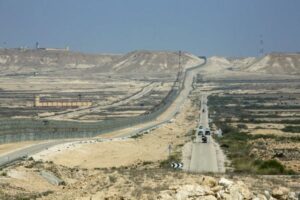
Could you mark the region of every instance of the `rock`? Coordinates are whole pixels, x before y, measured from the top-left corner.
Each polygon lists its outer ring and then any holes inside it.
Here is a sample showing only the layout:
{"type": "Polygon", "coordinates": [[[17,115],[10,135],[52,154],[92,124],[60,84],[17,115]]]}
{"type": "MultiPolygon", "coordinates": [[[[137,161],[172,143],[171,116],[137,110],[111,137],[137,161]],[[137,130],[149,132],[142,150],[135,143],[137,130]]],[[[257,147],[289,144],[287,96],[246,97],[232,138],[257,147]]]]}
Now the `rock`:
{"type": "Polygon", "coordinates": [[[219,185],[221,185],[227,188],[228,187],[230,187],[233,183],[233,182],[225,178],[221,178],[219,182],[219,185]]]}
{"type": "Polygon", "coordinates": [[[223,189],[223,187],[219,185],[216,186],[212,188],[211,189],[212,192],[216,193],[223,189]]]}
{"type": "Polygon", "coordinates": [[[201,197],[201,200],[217,200],[217,198],[215,196],[211,195],[207,196],[201,197]]]}
{"type": "Polygon", "coordinates": [[[244,199],[251,199],[253,198],[253,194],[248,188],[242,181],[238,181],[236,185],[238,187],[236,187],[239,192],[243,195],[244,199]]]}
{"type": "Polygon", "coordinates": [[[269,199],[270,199],[271,196],[269,191],[265,190],[264,193],[266,198],[269,199]]]}
{"type": "Polygon", "coordinates": [[[173,200],[174,198],[174,196],[173,198],[170,192],[171,191],[161,191],[157,198],[157,199],[162,200],[173,200]]]}
{"type": "Polygon", "coordinates": [[[290,192],[288,196],[288,199],[291,200],[298,200],[300,196],[297,198],[297,196],[295,192],[290,192]]]}
{"type": "Polygon", "coordinates": [[[215,195],[219,198],[217,199],[240,200],[249,200],[253,198],[253,195],[247,187],[243,182],[239,181],[236,183],[232,183],[231,181],[225,180],[227,181],[222,181],[222,185],[228,185],[226,186],[231,185],[223,190],[221,190],[215,195]]]}
{"type": "Polygon", "coordinates": [[[203,179],[202,184],[210,187],[213,187],[217,185],[217,182],[215,178],[207,176],[206,175],[203,179]]]}
{"type": "Polygon", "coordinates": [[[261,194],[258,194],[256,198],[255,196],[255,199],[260,200],[269,200],[266,198],[267,197],[261,194]]]}
{"type": "Polygon", "coordinates": [[[201,186],[197,185],[185,185],[181,187],[176,191],[176,199],[179,200],[184,200],[189,198],[187,197],[197,197],[204,196],[206,193],[205,189],[201,186]]]}
{"type": "Polygon", "coordinates": [[[288,199],[288,198],[290,191],[288,188],[284,187],[276,187],[278,188],[274,188],[272,191],[272,195],[273,197],[278,199],[280,200],[284,200],[288,199]]]}

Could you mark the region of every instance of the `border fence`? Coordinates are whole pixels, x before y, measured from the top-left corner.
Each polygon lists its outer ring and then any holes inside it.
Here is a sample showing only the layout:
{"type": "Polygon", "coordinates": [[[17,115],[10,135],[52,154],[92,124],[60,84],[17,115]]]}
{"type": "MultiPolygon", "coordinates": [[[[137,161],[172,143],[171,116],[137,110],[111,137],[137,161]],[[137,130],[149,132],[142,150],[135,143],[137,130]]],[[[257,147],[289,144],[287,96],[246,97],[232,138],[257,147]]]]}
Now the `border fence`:
{"type": "MultiPolygon", "coordinates": [[[[156,118],[160,115],[170,106],[180,93],[181,89],[177,89],[173,88],[159,106],[156,107],[151,113],[143,115],[132,117],[111,120],[107,120],[98,122],[84,122],[66,121],[27,119],[6,119],[0,120],[0,144],[6,143],[26,141],[39,140],[61,139],[74,138],[84,138],[93,137],[105,133],[133,126],[139,124],[154,120],[156,118]]],[[[191,71],[206,64],[206,57],[199,57],[204,59],[204,63],[194,67],[185,70],[184,77],[181,84],[181,88],[185,87],[184,83],[186,78],[187,72],[191,71]]]]}

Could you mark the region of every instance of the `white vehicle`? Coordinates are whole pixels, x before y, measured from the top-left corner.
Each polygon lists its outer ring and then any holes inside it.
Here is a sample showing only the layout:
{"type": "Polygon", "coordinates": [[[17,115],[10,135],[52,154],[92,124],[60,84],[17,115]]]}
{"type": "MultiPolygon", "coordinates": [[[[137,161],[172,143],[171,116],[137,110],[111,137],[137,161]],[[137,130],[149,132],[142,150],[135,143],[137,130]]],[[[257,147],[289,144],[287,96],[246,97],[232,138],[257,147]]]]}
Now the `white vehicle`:
{"type": "Polygon", "coordinates": [[[204,135],[205,132],[204,129],[198,129],[197,132],[198,137],[199,136],[204,135]]]}

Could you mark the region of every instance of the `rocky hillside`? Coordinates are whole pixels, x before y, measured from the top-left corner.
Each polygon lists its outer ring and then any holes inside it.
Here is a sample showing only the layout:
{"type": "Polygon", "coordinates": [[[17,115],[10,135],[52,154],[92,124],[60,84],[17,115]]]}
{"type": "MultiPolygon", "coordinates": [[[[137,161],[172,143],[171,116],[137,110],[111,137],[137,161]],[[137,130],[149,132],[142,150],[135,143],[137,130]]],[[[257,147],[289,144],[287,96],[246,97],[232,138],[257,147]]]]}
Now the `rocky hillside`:
{"type": "Polygon", "coordinates": [[[118,55],[98,55],[86,54],[75,52],[64,51],[54,50],[49,51],[47,50],[34,50],[28,49],[24,50],[18,49],[0,49],[0,74],[29,73],[34,73],[32,72],[43,73],[58,70],[79,69],[83,69],[95,67],[104,67],[108,63],[119,57],[118,55]]]}
{"type": "MultiPolygon", "coordinates": [[[[89,73],[101,73],[105,72],[120,73],[177,73],[178,69],[178,53],[172,52],[135,51],[124,55],[107,55],[101,54],[97,55],[66,51],[55,50],[17,49],[0,49],[0,74],[11,75],[34,73],[42,73],[42,74],[61,71],[61,73],[65,73],[65,71],[73,71],[89,73]]],[[[187,53],[182,53],[181,62],[184,68],[194,66],[203,62],[202,60],[195,56],[187,53]]]]}
{"type": "MultiPolygon", "coordinates": [[[[163,52],[141,51],[135,51],[125,55],[118,59],[114,60],[111,64],[112,70],[116,72],[122,73],[126,73],[130,72],[135,73],[142,73],[146,72],[151,73],[162,73],[160,72],[167,73],[177,73],[178,70],[179,56],[177,52],[163,52]]],[[[181,63],[184,69],[186,68],[197,65],[203,62],[202,60],[195,56],[187,53],[183,53],[181,57],[181,63]]]]}
{"type": "Polygon", "coordinates": [[[252,72],[267,73],[272,74],[276,74],[295,75],[300,74],[300,53],[272,53],[262,58],[256,62],[246,68],[245,67],[245,71],[252,72]]]}
{"type": "Polygon", "coordinates": [[[194,200],[198,199],[205,200],[297,200],[299,193],[298,178],[288,177],[239,176],[231,175],[225,175],[209,176],[193,173],[187,173],[174,170],[154,167],[152,162],[142,162],[132,166],[117,168],[105,168],[85,169],[76,167],[70,168],[60,165],[55,165],[54,163],[28,160],[20,163],[16,166],[12,166],[1,171],[0,182],[0,199],[32,199],[55,200],[75,199],[82,200],[90,199],[125,200],[137,199],[142,200],[194,200]],[[50,180],[60,180],[60,182],[54,182],[50,180]]]}

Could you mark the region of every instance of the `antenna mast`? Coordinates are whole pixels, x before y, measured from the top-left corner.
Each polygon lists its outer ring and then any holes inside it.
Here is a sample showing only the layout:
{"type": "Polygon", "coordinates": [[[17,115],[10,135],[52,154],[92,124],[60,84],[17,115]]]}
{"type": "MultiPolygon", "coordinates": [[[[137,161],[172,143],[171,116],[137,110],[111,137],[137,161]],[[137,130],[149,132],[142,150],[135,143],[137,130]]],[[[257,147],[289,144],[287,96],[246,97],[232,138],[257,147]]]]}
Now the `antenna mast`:
{"type": "Polygon", "coordinates": [[[260,43],[259,56],[260,57],[264,56],[264,43],[263,36],[261,33],[260,38],[260,43]]]}

